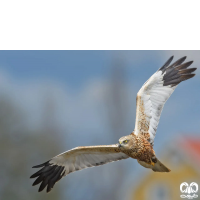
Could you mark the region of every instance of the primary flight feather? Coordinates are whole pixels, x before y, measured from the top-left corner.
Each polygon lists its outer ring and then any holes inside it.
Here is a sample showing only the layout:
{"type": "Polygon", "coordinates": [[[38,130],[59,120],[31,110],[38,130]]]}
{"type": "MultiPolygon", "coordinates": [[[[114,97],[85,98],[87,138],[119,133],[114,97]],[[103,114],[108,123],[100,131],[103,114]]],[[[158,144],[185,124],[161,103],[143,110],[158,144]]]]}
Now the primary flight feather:
{"type": "Polygon", "coordinates": [[[156,172],[170,172],[170,170],[158,160],[153,149],[154,140],[161,113],[164,105],[179,83],[191,78],[196,75],[191,73],[197,69],[195,68],[188,68],[194,61],[186,62],[184,63],[186,56],[169,65],[173,59],[173,55],[162,67],[149,78],[139,91],[137,95],[137,101],[135,129],[132,133],[119,139],[119,143],[111,145],[89,146],[77,147],[56,156],[44,163],[33,167],[34,168],[42,168],[29,178],[37,178],[32,185],[36,185],[40,183],[39,192],[47,187],[46,191],[48,192],[53,188],[54,184],[62,178],[70,173],[90,167],[102,165],[111,162],[129,158],[129,157],[137,159],[138,163],[144,167],[149,168],[156,172]]]}

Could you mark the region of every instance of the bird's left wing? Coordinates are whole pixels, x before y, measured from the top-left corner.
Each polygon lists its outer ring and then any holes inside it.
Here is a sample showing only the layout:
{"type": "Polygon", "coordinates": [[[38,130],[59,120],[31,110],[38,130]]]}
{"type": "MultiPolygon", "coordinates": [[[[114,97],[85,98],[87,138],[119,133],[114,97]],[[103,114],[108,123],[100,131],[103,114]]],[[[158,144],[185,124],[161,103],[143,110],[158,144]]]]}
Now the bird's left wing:
{"type": "Polygon", "coordinates": [[[38,168],[43,167],[39,171],[32,175],[30,178],[37,178],[33,184],[33,186],[38,184],[41,183],[40,187],[39,188],[39,192],[42,191],[47,185],[47,192],[48,192],[53,188],[54,184],[58,181],[64,176],[68,175],[70,173],[90,167],[92,167],[102,165],[110,162],[117,161],[123,159],[127,159],[128,157],[126,154],[122,153],[118,147],[118,145],[100,145],[98,146],[89,146],[77,147],[56,156],[50,160],[40,165],[35,166],[32,168],[38,168]]]}
{"type": "Polygon", "coordinates": [[[196,68],[191,68],[187,69],[187,67],[191,65],[193,61],[182,63],[185,61],[186,57],[181,58],[174,63],[170,65],[173,58],[172,56],[160,69],[149,78],[139,91],[137,95],[136,121],[134,134],[138,135],[139,134],[143,134],[149,141],[153,145],[154,140],[161,113],[165,103],[171,95],[179,83],[188,79],[192,78],[195,74],[190,74],[196,70],[196,68]]]}

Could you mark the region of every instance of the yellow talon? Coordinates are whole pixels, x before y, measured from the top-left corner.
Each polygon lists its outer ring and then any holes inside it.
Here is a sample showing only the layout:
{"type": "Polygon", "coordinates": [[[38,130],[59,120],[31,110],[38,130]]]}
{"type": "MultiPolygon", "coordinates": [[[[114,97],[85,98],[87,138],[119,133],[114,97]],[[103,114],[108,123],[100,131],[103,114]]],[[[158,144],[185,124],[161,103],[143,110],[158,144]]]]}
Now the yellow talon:
{"type": "Polygon", "coordinates": [[[155,163],[151,161],[151,165],[154,166],[155,164],[155,163]]]}

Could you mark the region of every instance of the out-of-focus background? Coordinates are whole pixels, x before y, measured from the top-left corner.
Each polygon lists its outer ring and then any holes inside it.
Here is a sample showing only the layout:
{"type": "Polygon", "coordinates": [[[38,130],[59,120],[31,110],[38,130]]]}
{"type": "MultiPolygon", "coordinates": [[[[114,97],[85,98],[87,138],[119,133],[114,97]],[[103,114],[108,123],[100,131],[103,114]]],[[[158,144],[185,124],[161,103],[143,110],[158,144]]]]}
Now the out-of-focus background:
{"type": "Polygon", "coordinates": [[[156,200],[179,199],[181,194],[179,185],[183,182],[195,182],[200,184],[200,69],[197,69],[195,77],[180,84],[166,104],[163,111],[157,131],[154,148],[157,155],[172,171],[166,174],[156,173],[140,166],[136,160],[129,159],[72,173],[58,182],[49,194],[45,192],[37,193],[38,186],[32,187],[33,179],[28,179],[36,170],[30,167],[45,162],[54,156],[77,146],[108,144],[117,143],[120,137],[131,133],[134,128],[136,104],[136,94],[143,84],[158,68],[162,66],[171,55],[175,56],[174,61],[183,56],[187,56],[187,61],[194,60],[192,67],[200,68],[200,51],[0,51],[0,150],[1,154],[0,161],[0,199],[7,200],[13,199],[18,200],[36,200],[43,199],[72,200],[131,199],[151,199],[156,200]]]}

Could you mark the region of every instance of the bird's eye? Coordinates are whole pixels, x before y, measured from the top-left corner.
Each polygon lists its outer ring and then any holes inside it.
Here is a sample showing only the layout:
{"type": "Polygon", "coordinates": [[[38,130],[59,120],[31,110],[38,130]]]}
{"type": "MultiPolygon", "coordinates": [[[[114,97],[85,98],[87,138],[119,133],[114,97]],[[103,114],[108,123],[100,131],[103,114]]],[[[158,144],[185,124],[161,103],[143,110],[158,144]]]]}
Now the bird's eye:
{"type": "Polygon", "coordinates": [[[124,143],[127,143],[129,141],[125,140],[124,143]]]}

